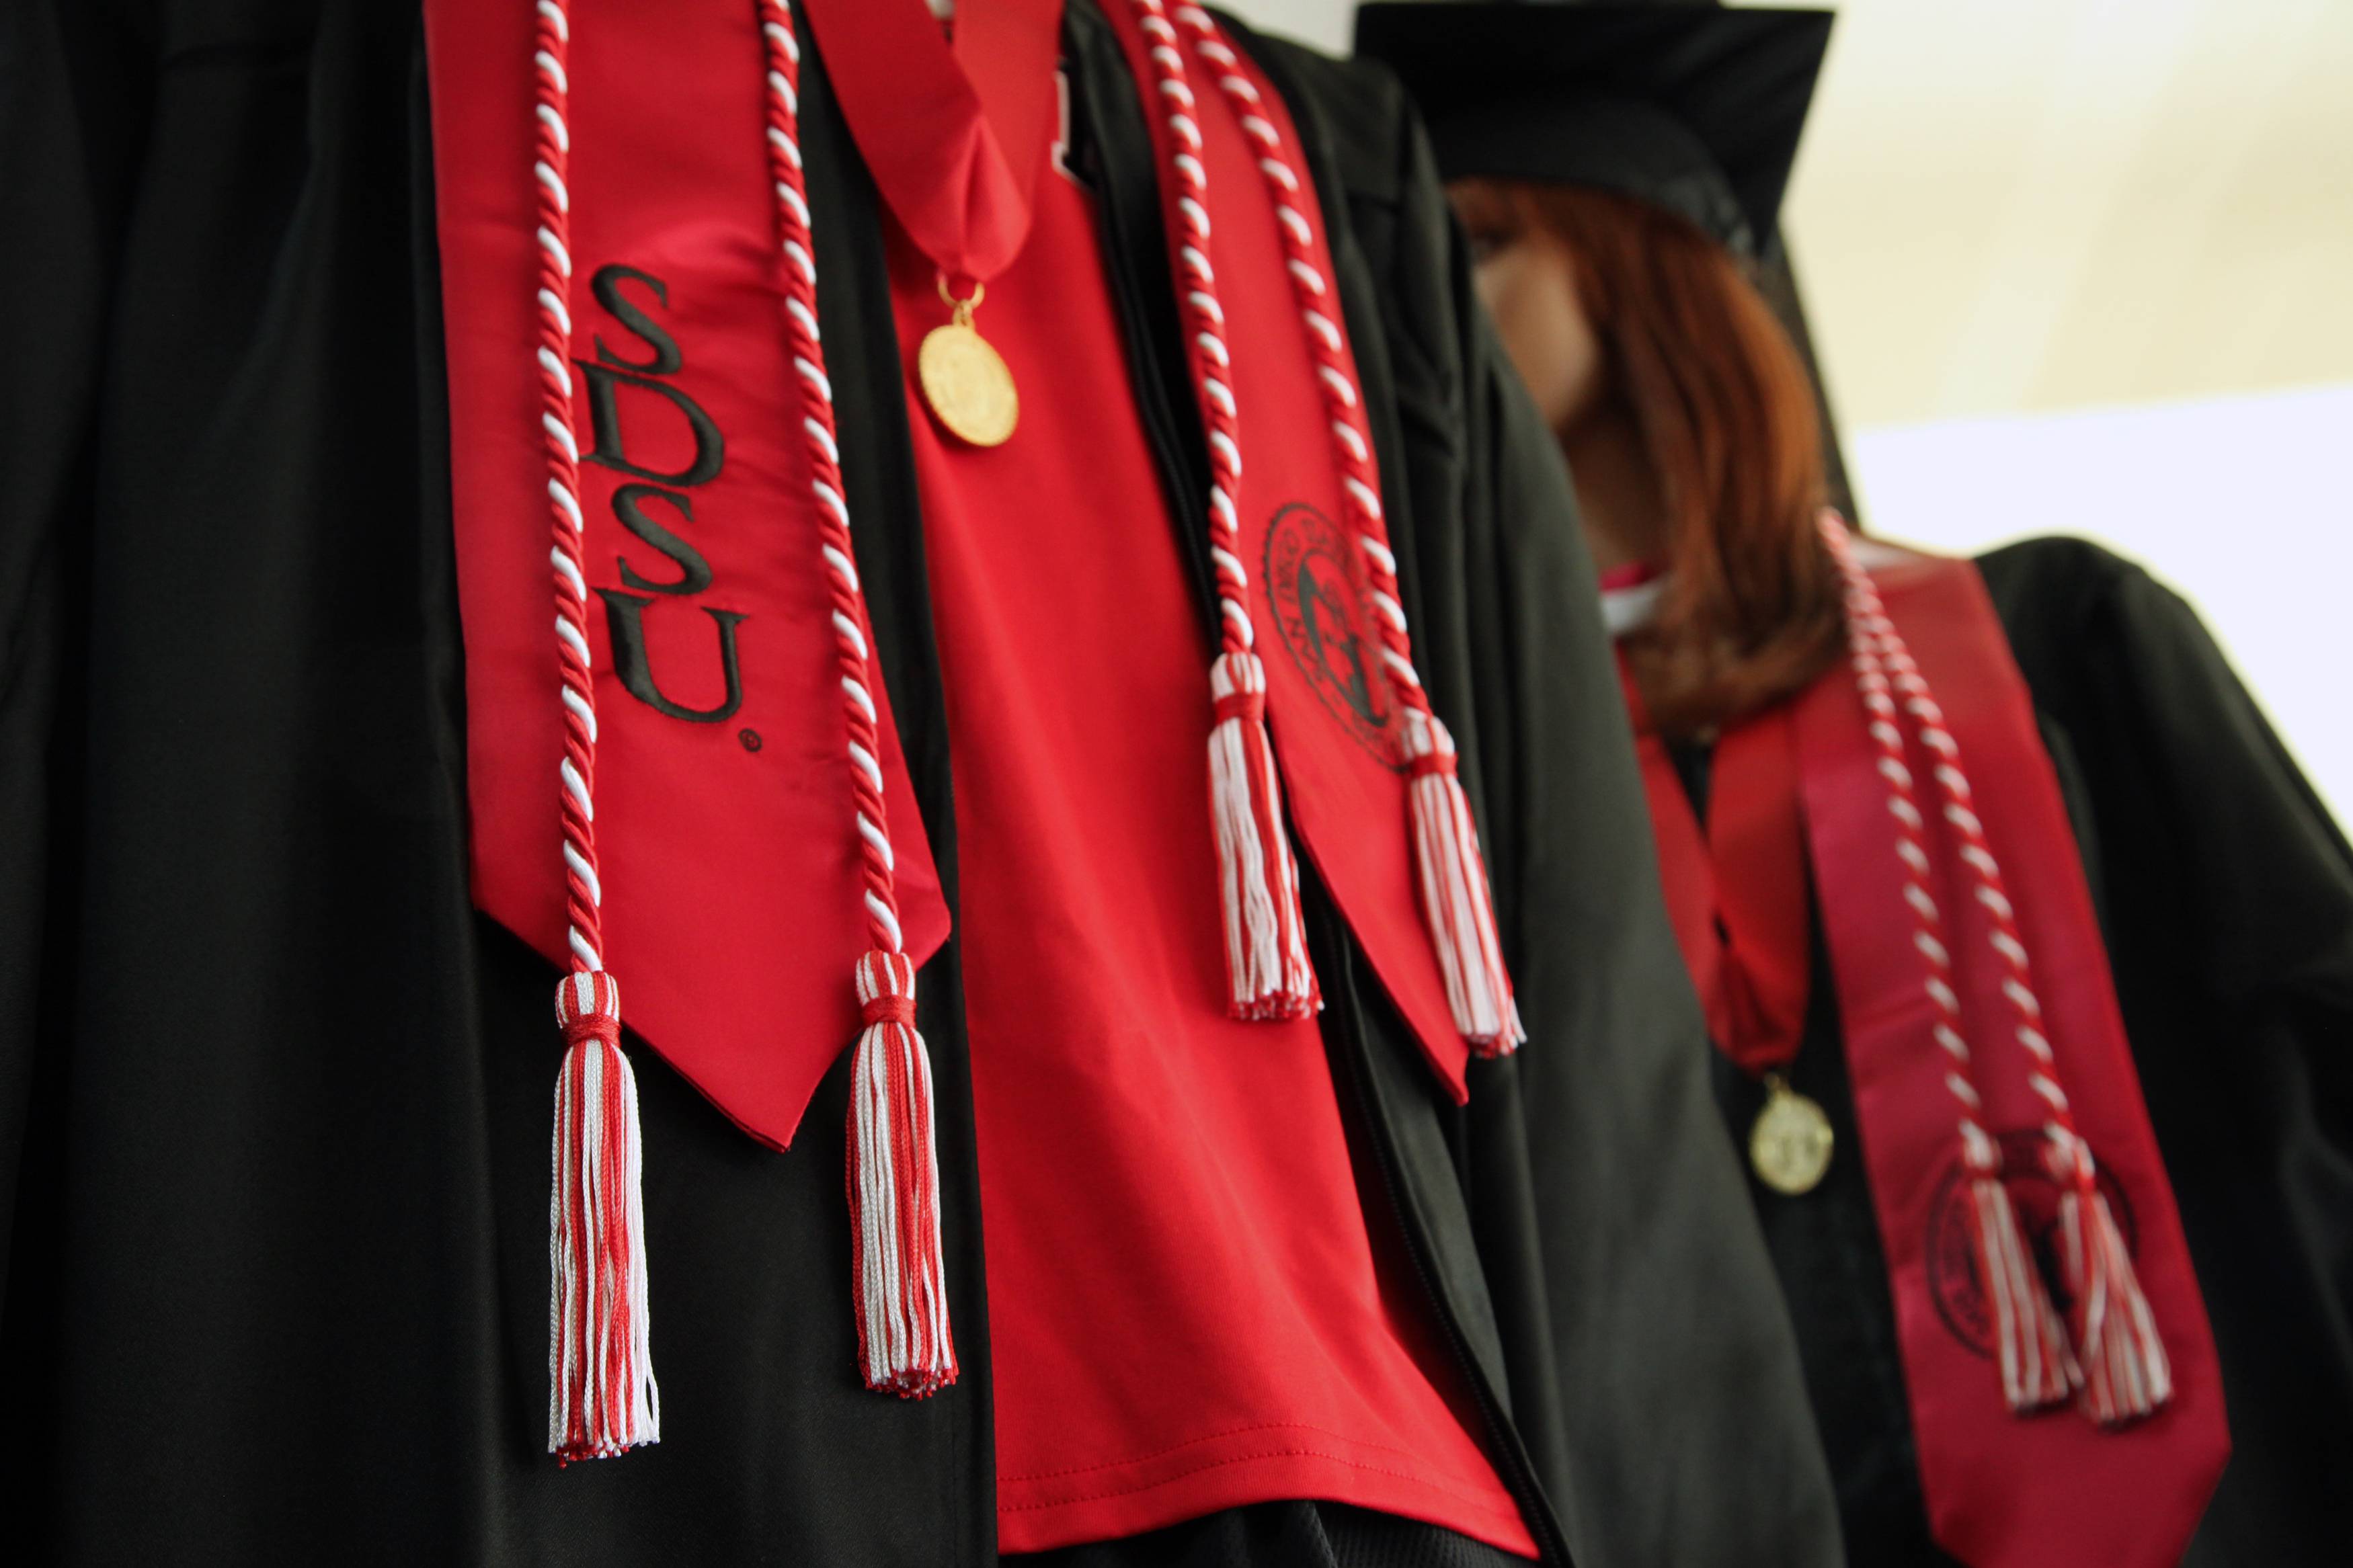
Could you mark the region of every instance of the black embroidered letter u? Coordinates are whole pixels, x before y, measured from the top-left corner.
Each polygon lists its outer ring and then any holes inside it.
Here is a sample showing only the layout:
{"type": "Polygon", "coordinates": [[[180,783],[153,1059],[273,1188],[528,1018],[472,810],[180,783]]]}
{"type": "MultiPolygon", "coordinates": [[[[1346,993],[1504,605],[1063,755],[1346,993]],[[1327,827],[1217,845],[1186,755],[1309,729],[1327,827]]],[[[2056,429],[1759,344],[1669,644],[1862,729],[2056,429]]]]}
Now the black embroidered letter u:
{"type": "Polygon", "coordinates": [[[654,597],[601,587],[596,589],[607,608],[607,626],[617,672],[625,689],[633,696],[668,717],[696,722],[715,723],[731,717],[742,704],[743,689],[736,645],[736,626],[746,617],[741,613],[704,606],[704,611],[717,624],[721,662],[725,679],[725,698],[720,706],[703,710],[685,707],[666,697],[655,684],[646,649],[641,611],[654,597]]]}

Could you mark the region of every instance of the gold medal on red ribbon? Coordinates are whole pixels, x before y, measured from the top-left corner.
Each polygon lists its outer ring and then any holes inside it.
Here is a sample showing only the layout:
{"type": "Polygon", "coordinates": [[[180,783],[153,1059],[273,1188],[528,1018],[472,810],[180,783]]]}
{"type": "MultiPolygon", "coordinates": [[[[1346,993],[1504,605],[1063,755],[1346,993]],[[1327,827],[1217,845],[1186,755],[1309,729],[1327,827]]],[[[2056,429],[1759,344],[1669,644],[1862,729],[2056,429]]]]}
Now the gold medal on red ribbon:
{"type": "Polygon", "coordinates": [[[914,376],[926,405],[943,428],[968,446],[991,448],[1009,439],[1018,420],[1018,399],[1009,367],[973,325],[984,283],[999,276],[1020,252],[1031,226],[1036,181],[1048,164],[1059,100],[1055,80],[1063,0],[997,0],[958,7],[952,34],[923,8],[898,0],[804,0],[823,49],[834,94],[875,185],[913,244],[938,268],[940,298],[953,310],[952,321],[929,331],[918,347],[914,376]],[[950,283],[972,286],[969,299],[956,299],[950,283]]]}
{"type": "Polygon", "coordinates": [[[1766,1185],[1787,1195],[1801,1195],[1818,1185],[1827,1172],[1834,1142],[1834,1131],[1822,1108],[1813,1100],[1793,1090],[1779,1073],[1767,1076],[1768,1098],[1752,1127],[1748,1149],[1754,1171],[1766,1185]]]}
{"type": "Polygon", "coordinates": [[[964,442],[987,448],[1003,444],[1014,432],[1018,417],[1018,394],[1007,363],[972,325],[974,312],[985,294],[976,283],[969,299],[954,299],[944,278],[940,284],[941,297],[953,307],[953,321],[927,333],[918,351],[917,375],[927,404],[943,426],[964,442]]]}

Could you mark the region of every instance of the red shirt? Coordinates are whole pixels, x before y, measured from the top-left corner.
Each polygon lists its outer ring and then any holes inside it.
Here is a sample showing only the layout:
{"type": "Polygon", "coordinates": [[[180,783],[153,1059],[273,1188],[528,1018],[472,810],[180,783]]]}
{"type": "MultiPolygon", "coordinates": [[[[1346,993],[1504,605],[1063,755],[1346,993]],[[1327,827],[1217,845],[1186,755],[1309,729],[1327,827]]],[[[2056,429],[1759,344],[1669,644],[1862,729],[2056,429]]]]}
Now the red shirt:
{"type": "Polygon", "coordinates": [[[979,451],[940,430],[911,375],[918,343],[945,318],[931,265],[892,224],[892,268],[953,754],[965,1001],[973,1060],[996,1405],[1000,1547],[1012,1552],[1125,1536],[1236,1505],[1297,1497],[1342,1501],[1436,1523],[1525,1556],[1536,1552],[1512,1498],[1473,1437],[1470,1401],[1410,1279],[1375,1254],[1318,1026],[1229,1020],[1207,783],[1209,644],[1134,398],[1088,195],[1066,175],[1039,176],[1033,228],[1018,260],[990,284],[975,325],[1007,359],[1020,389],[1020,427],[1006,446],[979,451]]]}

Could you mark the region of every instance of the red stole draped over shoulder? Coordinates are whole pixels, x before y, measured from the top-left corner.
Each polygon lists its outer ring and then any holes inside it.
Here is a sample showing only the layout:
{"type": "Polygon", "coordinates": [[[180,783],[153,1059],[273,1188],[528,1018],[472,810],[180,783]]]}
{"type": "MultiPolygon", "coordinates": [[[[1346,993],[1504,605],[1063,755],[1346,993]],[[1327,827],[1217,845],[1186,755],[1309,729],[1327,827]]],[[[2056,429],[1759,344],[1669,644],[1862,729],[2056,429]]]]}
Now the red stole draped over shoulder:
{"type": "MultiPolygon", "coordinates": [[[[763,46],[754,5],[578,0],[571,6],[569,190],[572,336],[597,728],[596,816],[607,965],[627,983],[630,1025],[748,1133],[779,1148],[790,1142],[816,1084],[861,1025],[849,977],[868,942],[828,583],[818,564],[798,378],[787,347],[763,106],[763,46]]],[[[474,898],[480,908],[557,964],[566,962],[557,766],[563,755],[533,308],[532,5],[434,3],[427,14],[452,435],[453,502],[465,648],[474,898]]],[[[905,951],[920,963],[944,942],[949,922],[881,683],[873,682],[905,951]]]]}
{"type": "MultiPolygon", "coordinates": [[[[1947,1055],[1936,1044],[1885,777],[1853,672],[1844,658],[1787,704],[1734,725],[1718,743],[1715,789],[1736,801],[1772,788],[1791,788],[1837,994],[1863,1158],[1889,1273],[1924,1491],[1936,1539],[1974,1568],[2170,1564],[2187,1546],[2230,1450],[2215,1352],[2171,1190],[2140,1093],[2077,846],[2026,689],[1980,579],[1970,563],[1878,551],[1873,579],[1966,762],[1974,811],[2000,863],[2077,1131],[2088,1142],[2171,1364],[2172,1397],[2147,1420],[2102,1428],[2071,1404],[2021,1417],[2008,1410],[1991,1362],[1989,1307],[1977,1273],[1947,1055]]],[[[1662,743],[1646,734],[1642,749],[1672,912],[1720,1043],[1761,1060],[1788,1017],[1782,942],[1730,915],[1767,903],[1802,921],[1806,906],[1778,885],[1724,896],[1723,883],[1757,879],[1778,857],[1709,855],[1662,743]]],[[[2010,1044],[2004,969],[1991,961],[1993,930],[1942,822],[1929,821],[1927,888],[1942,910],[1987,1129],[2002,1149],[2003,1182],[2051,1282],[2061,1188],[2042,1158],[2048,1113],[2010,1044]]],[[[1924,780],[1938,761],[1907,742],[1907,765],[1924,780]]]]}

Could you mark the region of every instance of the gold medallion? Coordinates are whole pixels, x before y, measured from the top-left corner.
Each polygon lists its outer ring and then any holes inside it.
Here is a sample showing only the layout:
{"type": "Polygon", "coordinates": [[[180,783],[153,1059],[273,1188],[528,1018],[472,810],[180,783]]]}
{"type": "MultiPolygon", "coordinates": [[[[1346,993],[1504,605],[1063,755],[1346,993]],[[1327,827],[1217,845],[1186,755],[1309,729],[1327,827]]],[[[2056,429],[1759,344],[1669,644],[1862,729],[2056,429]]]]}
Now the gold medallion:
{"type": "Polygon", "coordinates": [[[1018,398],[1013,377],[1004,360],[971,324],[974,311],[984,293],[976,284],[970,299],[955,300],[942,279],[941,292],[955,312],[951,322],[929,331],[919,347],[917,374],[926,402],[942,425],[963,442],[987,448],[1003,444],[1013,433],[1018,420],[1018,398]]]}
{"type": "Polygon", "coordinates": [[[1830,1163],[1835,1133],[1820,1104],[1790,1089],[1780,1074],[1767,1075],[1768,1098],[1752,1127],[1748,1148],[1754,1171],[1763,1184],[1784,1194],[1798,1195],[1810,1191],[1821,1181],[1830,1163]]]}

